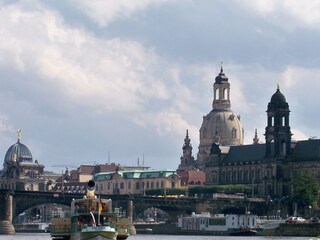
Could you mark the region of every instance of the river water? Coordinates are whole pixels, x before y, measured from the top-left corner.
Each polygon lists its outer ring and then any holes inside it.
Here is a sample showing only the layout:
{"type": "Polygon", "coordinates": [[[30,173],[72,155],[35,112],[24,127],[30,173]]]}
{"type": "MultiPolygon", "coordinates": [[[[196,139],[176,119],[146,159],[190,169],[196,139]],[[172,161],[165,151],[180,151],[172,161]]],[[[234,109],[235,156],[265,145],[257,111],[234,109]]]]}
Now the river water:
{"type": "MultiPolygon", "coordinates": [[[[320,240],[320,238],[312,237],[241,237],[219,236],[193,236],[187,235],[189,236],[182,235],[184,236],[176,235],[157,235],[140,234],[134,235],[129,237],[128,240],[192,240],[196,239],[207,240],[238,240],[242,239],[257,240],[309,240],[320,240]]],[[[50,234],[46,233],[31,233],[29,234],[23,233],[12,235],[0,235],[0,240],[51,240],[50,234]]]]}

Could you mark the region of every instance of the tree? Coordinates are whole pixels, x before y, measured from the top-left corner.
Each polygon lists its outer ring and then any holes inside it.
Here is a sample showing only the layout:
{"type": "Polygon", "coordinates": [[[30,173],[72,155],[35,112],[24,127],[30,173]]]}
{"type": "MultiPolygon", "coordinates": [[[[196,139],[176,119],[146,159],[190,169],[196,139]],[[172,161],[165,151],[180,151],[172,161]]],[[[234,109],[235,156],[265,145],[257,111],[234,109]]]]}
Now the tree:
{"type": "Polygon", "coordinates": [[[318,207],[317,206],[319,187],[318,181],[309,173],[307,172],[302,172],[293,182],[293,201],[297,203],[299,205],[304,207],[308,205],[313,207],[314,208],[318,207]]]}

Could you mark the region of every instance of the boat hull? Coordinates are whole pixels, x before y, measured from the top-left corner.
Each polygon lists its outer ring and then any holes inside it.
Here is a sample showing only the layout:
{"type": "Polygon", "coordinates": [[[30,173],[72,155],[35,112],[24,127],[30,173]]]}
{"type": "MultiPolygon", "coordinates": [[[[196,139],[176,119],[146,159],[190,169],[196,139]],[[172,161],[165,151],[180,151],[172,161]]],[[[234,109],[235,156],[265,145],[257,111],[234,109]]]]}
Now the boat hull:
{"type": "Polygon", "coordinates": [[[96,227],[88,227],[84,229],[80,232],[80,240],[116,240],[117,238],[117,231],[114,230],[116,229],[109,227],[98,226],[96,227]]]}
{"type": "Polygon", "coordinates": [[[116,240],[117,238],[117,233],[115,232],[81,232],[80,235],[80,240],[116,240]]]}
{"type": "Polygon", "coordinates": [[[230,231],[229,235],[234,236],[253,236],[257,235],[257,231],[255,230],[249,229],[251,230],[242,230],[231,232],[230,231]]]}

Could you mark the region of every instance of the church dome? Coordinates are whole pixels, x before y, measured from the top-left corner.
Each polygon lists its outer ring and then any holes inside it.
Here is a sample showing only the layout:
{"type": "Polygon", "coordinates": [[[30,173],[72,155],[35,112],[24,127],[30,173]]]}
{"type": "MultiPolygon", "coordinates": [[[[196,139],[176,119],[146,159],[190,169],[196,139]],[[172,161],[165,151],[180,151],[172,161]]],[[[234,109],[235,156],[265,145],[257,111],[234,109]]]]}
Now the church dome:
{"type": "Polygon", "coordinates": [[[280,89],[278,88],[276,92],[272,95],[271,99],[271,103],[275,103],[286,102],[285,96],[281,93],[280,89]]]}
{"type": "Polygon", "coordinates": [[[267,112],[271,112],[276,110],[277,109],[281,109],[287,111],[289,111],[289,106],[284,95],[282,94],[280,90],[279,85],[278,86],[276,92],[272,95],[271,99],[268,105],[268,109],[267,112]]]}
{"type": "Polygon", "coordinates": [[[20,142],[20,135],[19,133],[17,143],[13,144],[7,151],[5,155],[4,164],[9,165],[14,165],[18,163],[24,162],[28,162],[32,163],[33,160],[31,152],[28,147],[20,142]]]}
{"type": "Polygon", "coordinates": [[[203,118],[203,122],[200,131],[200,139],[202,139],[205,144],[207,143],[211,145],[214,143],[227,146],[228,145],[238,145],[243,144],[243,138],[242,127],[241,123],[239,119],[231,110],[225,111],[218,111],[212,110],[208,115],[203,118]]]}
{"type": "Polygon", "coordinates": [[[231,109],[230,92],[230,84],[225,74],[221,64],[221,69],[219,75],[215,78],[215,82],[213,85],[213,95],[214,97],[212,105],[212,109],[210,113],[203,117],[203,121],[200,130],[200,139],[199,150],[197,158],[198,165],[203,165],[204,161],[207,159],[210,154],[210,150],[213,144],[224,146],[239,145],[243,145],[244,134],[242,126],[240,121],[240,117],[236,116],[231,109]]]}

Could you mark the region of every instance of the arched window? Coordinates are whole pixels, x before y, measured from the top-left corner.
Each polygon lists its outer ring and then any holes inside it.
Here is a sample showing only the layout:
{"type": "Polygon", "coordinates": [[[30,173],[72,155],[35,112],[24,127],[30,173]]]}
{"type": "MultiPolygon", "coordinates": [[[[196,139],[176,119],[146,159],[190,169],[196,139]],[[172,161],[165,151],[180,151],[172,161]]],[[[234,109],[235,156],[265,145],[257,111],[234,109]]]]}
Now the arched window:
{"type": "Polygon", "coordinates": [[[232,137],[233,139],[237,138],[237,132],[236,128],[233,128],[232,131],[232,137]]]}
{"type": "Polygon", "coordinates": [[[213,171],[212,174],[212,182],[216,182],[217,180],[217,175],[216,171],[213,171]]]}
{"type": "Polygon", "coordinates": [[[229,171],[228,170],[227,175],[226,181],[229,182],[231,181],[231,171],[229,171]]]}
{"type": "Polygon", "coordinates": [[[226,180],[226,172],[224,170],[222,173],[222,179],[221,179],[224,183],[226,180]]]}
{"type": "Polygon", "coordinates": [[[124,189],[124,183],[122,181],[120,184],[120,189],[124,189]]]}
{"type": "Polygon", "coordinates": [[[245,170],[244,175],[244,181],[247,181],[248,179],[248,174],[249,174],[248,170],[245,170]]]}
{"type": "Polygon", "coordinates": [[[214,95],[215,98],[213,99],[217,100],[220,99],[219,92],[219,88],[215,89],[215,95],[214,93],[215,97],[214,95]]]}
{"type": "Polygon", "coordinates": [[[244,171],[240,170],[238,178],[239,178],[239,181],[243,181],[243,172],[244,171]]]}
{"type": "Polygon", "coordinates": [[[225,88],[223,91],[223,99],[225,100],[229,100],[228,97],[228,88],[225,88]]]}
{"type": "Polygon", "coordinates": [[[285,156],[286,154],[286,143],[287,142],[283,141],[281,143],[281,155],[285,156]]]}
{"type": "Polygon", "coordinates": [[[250,180],[251,180],[255,179],[254,170],[253,168],[250,172],[250,180]]]}
{"type": "Polygon", "coordinates": [[[238,181],[237,180],[237,171],[233,171],[232,180],[234,182],[238,181]]]}
{"type": "Polygon", "coordinates": [[[136,182],[136,189],[140,189],[140,183],[138,182],[136,182]]]}
{"type": "Polygon", "coordinates": [[[259,169],[258,168],[256,176],[256,180],[260,180],[261,176],[260,178],[261,170],[259,169]]]}

